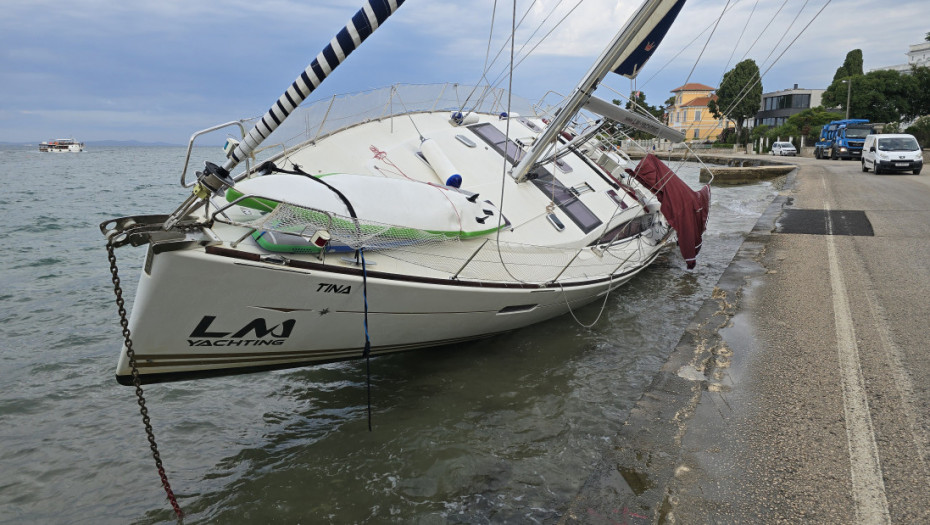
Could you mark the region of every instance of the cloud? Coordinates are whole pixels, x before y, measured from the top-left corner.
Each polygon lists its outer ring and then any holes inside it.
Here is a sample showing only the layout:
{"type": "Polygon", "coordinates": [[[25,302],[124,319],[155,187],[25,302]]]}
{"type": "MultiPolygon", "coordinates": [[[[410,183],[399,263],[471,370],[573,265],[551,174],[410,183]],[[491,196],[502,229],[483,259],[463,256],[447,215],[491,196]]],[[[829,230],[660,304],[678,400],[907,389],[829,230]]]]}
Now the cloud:
{"type": "MultiPolygon", "coordinates": [[[[5,0],[0,21],[0,140],[40,140],[59,134],[59,127],[70,127],[85,140],[137,137],[141,134],[164,133],[160,140],[184,142],[193,130],[243,116],[261,115],[361,5],[350,0],[227,0],[165,0],[158,2],[121,2],[114,0],[86,0],[76,9],[61,9],[61,3],[48,0],[5,0]]],[[[490,41],[491,57],[503,50],[489,77],[505,82],[512,8],[498,1],[493,34],[491,28],[493,0],[407,0],[402,9],[313,94],[310,100],[402,82],[478,82],[490,41]]],[[[671,31],[636,82],[653,105],[667,99],[670,90],[688,80],[713,85],[745,55],[765,70],[828,0],[786,1],[732,0],[711,39],[707,39],[726,2],[718,0],[689,0],[671,31]]],[[[831,1],[824,11],[762,80],[766,92],[798,85],[809,88],[826,88],[849,50],[863,49],[865,69],[903,63],[909,45],[923,41],[930,12],[927,0],[903,0],[889,6],[864,0],[831,1]]],[[[517,59],[536,46],[533,55],[518,66],[514,80],[515,92],[530,99],[539,99],[550,90],[567,94],[621,27],[638,1],[585,0],[541,43],[541,39],[576,6],[575,0],[518,0],[517,18],[525,17],[516,34],[517,59]]],[[[604,82],[623,94],[632,88],[630,81],[612,75],[604,82]]]]}

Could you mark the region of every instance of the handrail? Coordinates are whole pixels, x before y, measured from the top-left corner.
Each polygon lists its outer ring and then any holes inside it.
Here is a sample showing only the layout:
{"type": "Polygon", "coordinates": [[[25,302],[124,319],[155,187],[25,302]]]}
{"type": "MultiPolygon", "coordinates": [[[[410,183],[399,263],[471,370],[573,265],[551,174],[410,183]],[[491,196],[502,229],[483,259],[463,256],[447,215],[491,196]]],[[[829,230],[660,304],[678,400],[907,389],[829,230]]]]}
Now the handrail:
{"type": "MultiPolygon", "coordinates": [[[[242,123],[247,121],[247,119],[242,119],[237,121],[232,121],[196,132],[190,137],[184,165],[181,176],[181,186],[187,188],[191,187],[197,182],[186,183],[186,174],[190,159],[194,142],[197,137],[201,135],[234,125],[236,125],[240,128],[243,139],[246,133],[245,128],[242,123]]],[[[248,160],[246,160],[246,172],[248,172],[248,160]]]]}
{"type": "MultiPolygon", "coordinates": [[[[276,140],[274,144],[268,144],[251,152],[250,157],[253,164],[257,162],[259,152],[283,145],[285,152],[297,144],[303,145],[312,144],[334,133],[365,122],[419,112],[434,111],[446,104],[452,109],[457,106],[457,89],[462,85],[458,83],[441,83],[437,84],[396,84],[385,87],[339,94],[301,105],[300,110],[312,114],[318,110],[317,116],[312,118],[307,122],[305,130],[287,139],[276,140]],[[362,95],[377,97],[379,92],[384,92],[383,104],[369,110],[369,114],[358,116],[338,125],[333,129],[326,129],[332,120],[345,120],[343,116],[335,115],[343,100],[362,95]],[[420,102],[408,103],[406,108],[391,109],[394,93],[407,89],[419,90],[424,88],[433,89],[427,99],[420,102]]],[[[245,126],[257,121],[260,117],[254,117],[223,123],[194,133],[190,138],[181,177],[181,185],[186,188],[192,187],[197,181],[188,182],[186,178],[195,139],[201,135],[234,125],[240,127],[240,136],[243,140],[247,134],[245,126]]],[[[471,110],[482,112],[494,113],[493,104],[484,103],[471,110]]],[[[503,97],[505,90],[487,87],[484,89],[495,89],[498,98],[503,97]]],[[[535,112],[529,102],[524,102],[525,108],[535,112]]],[[[245,173],[250,171],[247,163],[245,173]]]]}

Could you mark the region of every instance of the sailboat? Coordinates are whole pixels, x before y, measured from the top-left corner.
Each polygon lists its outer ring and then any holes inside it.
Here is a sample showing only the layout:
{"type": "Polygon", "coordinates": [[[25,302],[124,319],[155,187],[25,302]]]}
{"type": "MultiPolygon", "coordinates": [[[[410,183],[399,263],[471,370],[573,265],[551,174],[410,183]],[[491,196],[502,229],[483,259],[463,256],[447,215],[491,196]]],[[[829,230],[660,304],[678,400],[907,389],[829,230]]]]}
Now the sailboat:
{"type": "Polygon", "coordinates": [[[602,130],[607,123],[624,123],[676,142],[684,139],[679,132],[592,95],[610,72],[635,78],[670,27],[685,0],[647,0],[620,31],[569,96],[555,108],[517,112],[504,104],[510,94],[487,86],[469,107],[460,105],[462,86],[403,86],[301,106],[315,88],[403,4],[403,0],[369,0],[247,133],[245,121],[234,121],[196,133],[192,138],[229,126],[240,131],[240,138],[227,140],[223,165],[208,162],[188,181],[186,163],[180,181],[192,193],[173,213],[120,217],[101,224],[116,271],[113,249],[126,245],[148,247],[116,370],[119,383],[136,384],[302,366],[438,346],[494,336],[560,316],[607,296],[632,279],[676,241],[689,267],[694,265],[709,206],[709,187],[694,193],[659,159],[650,155],[634,169],[626,169],[602,130]],[[310,125],[309,114],[324,115],[310,125]]]}

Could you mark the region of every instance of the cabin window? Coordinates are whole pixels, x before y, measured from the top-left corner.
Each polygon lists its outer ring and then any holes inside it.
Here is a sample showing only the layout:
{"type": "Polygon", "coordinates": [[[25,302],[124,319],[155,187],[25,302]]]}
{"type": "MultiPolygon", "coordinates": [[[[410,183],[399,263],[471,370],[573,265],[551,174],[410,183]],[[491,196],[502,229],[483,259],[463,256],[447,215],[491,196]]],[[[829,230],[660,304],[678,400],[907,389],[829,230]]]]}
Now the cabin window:
{"type": "Polygon", "coordinates": [[[590,244],[589,246],[594,246],[616,242],[633,237],[640,234],[645,231],[649,230],[652,226],[655,218],[655,214],[647,214],[634,218],[615,227],[590,244]]]}
{"type": "Polygon", "coordinates": [[[516,165],[526,152],[515,142],[511,140],[507,140],[506,136],[499,130],[489,123],[470,126],[468,128],[477,135],[496,151],[505,156],[511,164],[516,165]]]}
{"type": "MultiPolygon", "coordinates": [[[[601,224],[600,219],[563,184],[544,168],[540,167],[534,170],[531,174],[530,182],[546,195],[551,197],[554,202],[583,232],[588,233],[601,224]]],[[[467,127],[496,151],[507,159],[511,164],[516,165],[525,154],[524,149],[512,140],[508,140],[504,133],[489,123],[471,125],[467,127]]]]}

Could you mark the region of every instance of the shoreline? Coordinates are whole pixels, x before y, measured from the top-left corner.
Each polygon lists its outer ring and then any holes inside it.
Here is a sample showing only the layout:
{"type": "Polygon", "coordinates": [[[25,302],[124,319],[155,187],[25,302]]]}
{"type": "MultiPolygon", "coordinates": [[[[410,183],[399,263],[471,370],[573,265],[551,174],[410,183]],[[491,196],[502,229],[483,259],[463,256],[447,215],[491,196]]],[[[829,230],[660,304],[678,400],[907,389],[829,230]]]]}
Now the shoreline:
{"type": "Polygon", "coordinates": [[[925,322],[930,306],[921,290],[930,289],[930,272],[908,272],[930,249],[929,176],[862,174],[859,163],[825,161],[800,157],[783,188],[761,216],[639,401],[564,515],[560,523],[677,523],[746,522],[914,523],[930,521],[930,453],[930,419],[924,407],[930,405],[930,355],[926,353],[925,322]]]}

